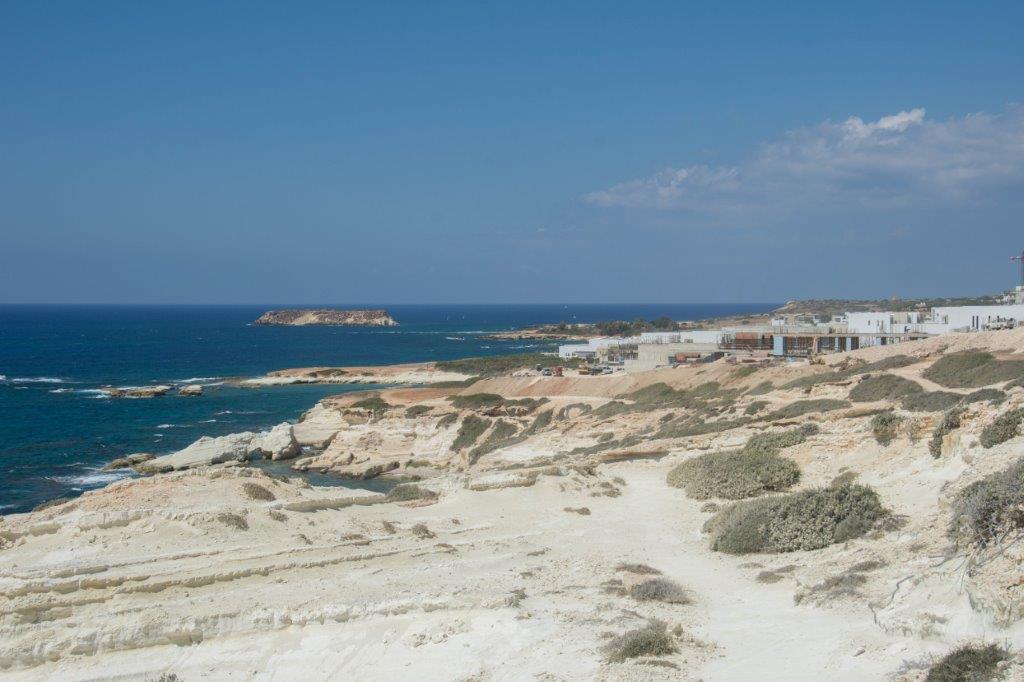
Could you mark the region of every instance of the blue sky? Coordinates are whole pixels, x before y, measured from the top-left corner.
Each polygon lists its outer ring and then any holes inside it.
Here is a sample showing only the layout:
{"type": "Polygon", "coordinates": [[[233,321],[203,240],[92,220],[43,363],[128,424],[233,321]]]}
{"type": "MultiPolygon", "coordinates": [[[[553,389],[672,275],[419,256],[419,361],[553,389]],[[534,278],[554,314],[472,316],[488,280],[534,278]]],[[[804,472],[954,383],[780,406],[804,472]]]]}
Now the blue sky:
{"type": "Polygon", "coordinates": [[[1024,3],[600,3],[159,3],[2,3],[0,15],[0,302],[672,302],[779,301],[791,298],[956,295],[1008,289],[1017,277],[1008,257],[1024,246],[1024,3]]]}

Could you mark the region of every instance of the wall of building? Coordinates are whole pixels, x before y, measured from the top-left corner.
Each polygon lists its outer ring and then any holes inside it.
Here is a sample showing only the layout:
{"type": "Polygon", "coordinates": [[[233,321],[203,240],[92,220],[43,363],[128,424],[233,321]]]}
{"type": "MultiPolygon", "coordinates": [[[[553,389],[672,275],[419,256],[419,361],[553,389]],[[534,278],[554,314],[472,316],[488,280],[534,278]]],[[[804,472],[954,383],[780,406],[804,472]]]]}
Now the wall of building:
{"type": "Polygon", "coordinates": [[[983,329],[986,324],[1000,320],[1014,320],[1018,322],[1024,321],[1024,305],[1013,305],[964,306],[956,307],[935,307],[932,311],[932,322],[947,325],[950,329],[955,330],[966,328],[977,330],[983,329]]]}

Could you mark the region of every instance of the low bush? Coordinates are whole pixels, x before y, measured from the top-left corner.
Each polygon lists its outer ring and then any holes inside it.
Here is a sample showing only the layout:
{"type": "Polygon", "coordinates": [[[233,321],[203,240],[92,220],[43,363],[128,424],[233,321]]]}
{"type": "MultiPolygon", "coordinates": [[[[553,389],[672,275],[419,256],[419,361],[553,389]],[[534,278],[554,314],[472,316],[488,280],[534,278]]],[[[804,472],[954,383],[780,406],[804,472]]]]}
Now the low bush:
{"type": "Polygon", "coordinates": [[[670,471],[667,476],[667,484],[684,489],[690,498],[700,500],[719,498],[734,500],[756,496],[766,492],[786,490],[797,482],[800,476],[799,467],[791,460],[779,456],[773,451],[750,453],[743,450],[703,454],[682,463],[670,471]]]}
{"type": "Polygon", "coordinates": [[[365,409],[372,412],[379,413],[384,412],[392,407],[394,407],[378,396],[372,396],[352,403],[351,407],[365,409]]]}
{"type": "Polygon", "coordinates": [[[496,376],[520,369],[529,368],[539,365],[546,366],[560,366],[577,367],[580,363],[579,358],[565,359],[542,353],[500,355],[494,356],[443,361],[439,361],[435,365],[438,369],[451,372],[484,377],[496,376]]]}
{"type": "Polygon", "coordinates": [[[883,445],[887,445],[895,439],[899,425],[903,422],[903,418],[891,412],[885,412],[876,415],[872,418],[870,424],[873,435],[877,442],[883,445]]]}
{"type": "Polygon", "coordinates": [[[581,415],[591,412],[593,408],[589,403],[572,403],[559,409],[555,418],[560,421],[568,418],[575,412],[581,415]]]}
{"type": "Polygon", "coordinates": [[[620,563],[614,568],[618,571],[628,572],[640,575],[660,575],[661,571],[646,564],[632,563],[620,563]]]}
{"type": "Polygon", "coordinates": [[[671,636],[666,630],[665,624],[659,621],[651,621],[648,625],[627,632],[612,639],[605,647],[607,659],[612,662],[621,662],[643,656],[661,656],[675,653],[677,649],[671,636]]]}
{"type": "Polygon", "coordinates": [[[758,400],[750,403],[744,410],[744,414],[749,416],[757,413],[761,411],[769,404],[768,401],[762,400],[758,400]]]}
{"type": "Polygon", "coordinates": [[[1004,442],[1018,435],[1021,422],[1024,417],[1024,409],[1011,409],[996,418],[994,422],[983,429],[979,439],[982,446],[987,449],[1004,442]]]}
{"type": "Polygon", "coordinates": [[[736,503],[720,511],[705,524],[705,530],[710,533],[712,550],[733,554],[786,552],[818,549],[864,535],[878,520],[889,514],[882,506],[876,493],[866,486],[849,484],[736,503]]]}
{"type": "Polygon", "coordinates": [[[945,436],[961,426],[962,418],[965,412],[964,408],[960,407],[954,407],[945,413],[934,431],[929,443],[929,450],[934,459],[941,456],[942,441],[945,436]]]}
{"type": "Polygon", "coordinates": [[[431,490],[409,483],[405,483],[394,486],[386,495],[387,502],[402,502],[427,499],[434,499],[438,497],[437,493],[431,490]]]}
{"type": "Polygon", "coordinates": [[[489,420],[484,419],[471,414],[463,420],[451,447],[451,450],[458,451],[473,445],[490,424],[489,420]]]}
{"type": "Polygon", "coordinates": [[[1024,528],[1024,459],[1020,459],[1007,468],[989,475],[967,486],[954,497],[949,533],[950,537],[961,543],[983,547],[1006,533],[1024,528]]]}
{"type": "Polygon", "coordinates": [[[921,386],[915,382],[892,374],[866,375],[849,393],[850,400],[857,402],[870,402],[884,400],[895,400],[904,396],[922,392],[921,386]]]}
{"type": "Polygon", "coordinates": [[[796,401],[780,409],[768,414],[765,419],[771,421],[783,419],[790,419],[813,413],[820,413],[850,407],[851,403],[845,400],[831,399],[814,399],[808,400],[796,401]]]}
{"type": "Polygon", "coordinates": [[[746,454],[775,454],[781,450],[804,442],[806,438],[821,431],[818,425],[808,423],[796,428],[784,431],[778,431],[755,434],[748,439],[743,449],[746,454]]]}
{"type": "Polygon", "coordinates": [[[691,601],[683,588],[675,582],[665,578],[652,578],[636,584],[630,588],[629,595],[639,601],[655,601],[673,604],[689,604],[691,601]]]}
{"type": "Polygon", "coordinates": [[[443,428],[449,426],[453,424],[458,420],[459,414],[456,412],[452,412],[444,415],[438,420],[437,424],[437,428],[443,428]]]}
{"type": "Polygon", "coordinates": [[[238,530],[248,530],[249,526],[245,517],[234,513],[225,512],[217,515],[216,520],[225,525],[238,530]]]}
{"type": "Polygon", "coordinates": [[[998,664],[1008,658],[1008,651],[994,644],[987,645],[964,645],[950,653],[932,665],[927,674],[926,682],[983,682],[994,679],[998,669],[998,664]]]}
{"type": "Polygon", "coordinates": [[[948,392],[936,391],[932,392],[916,392],[904,396],[901,402],[903,409],[915,412],[935,412],[947,410],[959,404],[963,398],[960,394],[948,392]]]}
{"type": "Polygon", "coordinates": [[[946,355],[940,358],[921,374],[926,378],[948,388],[976,388],[1024,378],[1024,360],[998,360],[990,352],[976,351],[967,351],[946,355]]]}
{"type": "Polygon", "coordinates": [[[505,399],[501,395],[490,393],[474,393],[476,394],[450,396],[448,399],[454,407],[461,409],[487,409],[499,407],[505,403],[505,399]]]}
{"type": "Polygon", "coordinates": [[[766,394],[774,390],[774,384],[770,381],[764,381],[747,390],[747,394],[753,396],[766,394]]]}
{"type": "Polygon", "coordinates": [[[423,539],[427,539],[436,537],[435,533],[433,533],[425,523],[418,523],[411,527],[411,532],[417,537],[423,539]]]}
{"type": "Polygon", "coordinates": [[[433,500],[437,498],[437,494],[427,488],[418,485],[414,483],[399,483],[390,489],[385,497],[388,502],[411,502],[415,500],[433,500]]]}
{"type": "Polygon", "coordinates": [[[276,499],[276,496],[268,489],[260,485],[250,482],[244,482],[242,485],[242,490],[245,495],[251,499],[262,501],[272,501],[276,499]]]}
{"type": "Polygon", "coordinates": [[[734,429],[750,424],[754,420],[748,416],[734,419],[722,419],[715,421],[708,421],[698,418],[690,418],[683,421],[674,421],[663,425],[652,437],[653,439],[670,438],[680,438],[717,433],[734,429]]]}
{"type": "Polygon", "coordinates": [[[414,405],[407,408],[404,415],[408,418],[416,418],[431,411],[431,407],[427,405],[414,405]]]}
{"type": "Polygon", "coordinates": [[[963,403],[968,404],[986,401],[993,405],[998,405],[1006,400],[1006,395],[1004,391],[994,388],[984,388],[973,392],[963,397],[963,403]]]}

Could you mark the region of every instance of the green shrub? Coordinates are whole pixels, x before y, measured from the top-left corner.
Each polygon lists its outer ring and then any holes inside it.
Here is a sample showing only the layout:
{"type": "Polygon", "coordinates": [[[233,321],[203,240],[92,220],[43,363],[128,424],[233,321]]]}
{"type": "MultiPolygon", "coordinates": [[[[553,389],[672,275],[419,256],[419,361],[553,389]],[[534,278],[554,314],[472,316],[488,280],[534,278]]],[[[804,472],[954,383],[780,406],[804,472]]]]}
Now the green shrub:
{"type": "Polygon", "coordinates": [[[732,554],[785,552],[818,549],[864,535],[879,519],[887,514],[875,492],[868,487],[852,484],[804,491],[781,496],[738,502],[720,511],[705,524],[705,530],[711,534],[711,549],[732,554]]]}
{"type": "Polygon", "coordinates": [[[957,494],[953,502],[949,535],[957,541],[983,547],[1006,533],[1024,528],[1024,459],[1020,459],[1007,468],[989,475],[969,485],[957,494]]]}
{"type": "Polygon", "coordinates": [[[964,645],[944,657],[934,664],[929,670],[925,682],[983,682],[994,679],[998,668],[998,664],[1008,658],[1008,654],[1006,650],[994,644],[987,645],[964,645]]]}
{"type": "Polygon", "coordinates": [[[934,431],[929,443],[929,451],[934,458],[940,458],[943,439],[947,434],[960,427],[965,410],[961,407],[954,407],[945,413],[934,431]]]}
{"type": "Polygon", "coordinates": [[[242,489],[244,494],[251,499],[263,501],[272,501],[276,499],[275,495],[271,491],[264,487],[251,482],[244,482],[242,485],[242,489]]]}
{"type": "Polygon", "coordinates": [[[483,419],[471,414],[463,420],[455,439],[452,444],[451,450],[458,451],[466,448],[474,444],[482,433],[487,429],[490,423],[489,420],[483,419]]]}
{"type": "Polygon", "coordinates": [[[874,416],[870,423],[873,434],[877,442],[883,445],[888,445],[891,441],[895,439],[899,425],[903,421],[901,417],[891,412],[884,412],[874,416]]]}
{"type": "Polygon", "coordinates": [[[980,351],[967,351],[942,356],[923,372],[923,376],[943,386],[951,388],[974,388],[1024,378],[1024,360],[997,360],[991,353],[980,351]]]}
{"type": "Polygon", "coordinates": [[[679,438],[723,432],[745,426],[754,421],[749,417],[741,417],[734,419],[723,419],[715,421],[708,421],[698,418],[693,418],[682,421],[676,421],[665,424],[652,436],[653,439],[672,438],[679,438]]]}
{"type": "Polygon", "coordinates": [[[473,376],[464,380],[436,382],[428,384],[432,388],[452,389],[457,388],[465,388],[470,386],[483,379],[481,376],[473,376]]]}
{"type": "Polygon", "coordinates": [[[1018,435],[1021,421],[1024,417],[1024,409],[1010,409],[1001,415],[991,424],[984,428],[979,439],[982,446],[987,449],[1004,442],[1018,435]]]}
{"type": "Polygon", "coordinates": [[[903,409],[915,412],[935,412],[947,410],[959,404],[963,398],[960,394],[948,392],[936,391],[932,392],[916,392],[904,396],[901,402],[903,409]]]}
{"type": "Polygon", "coordinates": [[[765,419],[771,421],[783,419],[790,419],[812,413],[820,413],[850,407],[851,403],[845,400],[831,399],[814,399],[808,400],[796,401],[786,406],[767,415],[765,419]]]}
{"type": "Polygon", "coordinates": [[[372,412],[378,413],[383,412],[391,408],[393,406],[378,396],[372,396],[352,403],[351,407],[365,409],[372,412]]]}
{"type": "Polygon", "coordinates": [[[749,454],[746,450],[703,454],[682,463],[670,471],[667,476],[667,483],[671,486],[684,489],[690,498],[700,500],[719,498],[735,500],[751,497],[768,492],[788,489],[798,481],[800,476],[800,469],[793,461],[779,456],[773,451],[749,454]]]}
{"type": "Polygon", "coordinates": [[[450,396],[448,399],[454,407],[461,409],[489,409],[502,406],[505,402],[505,398],[497,394],[489,393],[474,393],[476,394],[450,396]]]}
{"type": "Polygon", "coordinates": [[[770,381],[764,381],[747,390],[747,394],[753,396],[766,394],[774,390],[774,384],[770,381]]]}
{"type": "Polygon", "coordinates": [[[743,378],[751,375],[757,372],[759,368],[756,366],[749,365],[738,368],[734,373],[735,378],[743,378]]]}
{"type": "Polygon", "coordinates": [[[427,405],[414,405],[407,408],[404,415],[408,418],[415,418],[423,415],[430,411],[431,407],[427,405]]]}
{"type": "Polygon", "coordinates": [[[456,412],[452,412],[444,415],[438,420],[436,427],[439,428],[443,428],[449,426],[453,424],[458,420],[459,414],[456,412]]]}
{"type": "Polygon", "coordinates": [[[578,358],[564,359],[552,355],[541,353],[502,355],[476,358],[469,358],[437,362],[435,366],[441,370],[477,376],[487,377],[505,374],[519,369],[530,368],[537,365],[550,366],[560,366],[577,367],[581,363],[578,358]]]}
{"type": "Polygon", "coordinates": [[[582,415],[590,412],[594,409],[589,403],[573,403],[563,407],[557,412],[556,419],[560,421],[566,419],[571,412],[578,410],[582,415]]]}
{"type": "Polygon", "coordinates": [[[758,400],[750,403],[744,410],[744,414],[749,416],[757,413],[764,409],[768,405],[768,401],[762,400],[758,400]]]}
{"type": "Polygon", "coordinates": [[[973,392],[963,397],[963,403],[968,404],[986,401],[993,405],[998,405],[1005,401],[1006,395],[1004,391],[994,388],[984,388],[973,392]]]}
{"type": "Polygon", "coordinates": [[[775,454],[781,450],[804,442],[808,436],[818,433],[820,429],[817,424],[804,424],[796,428],[784,431],[778,431],[755,434],[749,438],[742,450],[748,454],[775,454]]]}
{"type": "Polygon", "coordinates": [[[870,402],[884,400],[894,400],[912,394],[919,393],[923,391],[920,385],[902,377],[890,374],[867,375],[850,391],[849,398],[855,402],[870,402]]]}
{"type": "Polygon", "coordinates": [[[402,502],[426,499],[434,499],[438,497],[437,493],[431,490],[423,488],[417,485],[409,483],[405,483],[394,486],[386,495],[387,502],[402,502]]]}
{"type": "Polygon", "coordinates": [[[638,601],[655,601],[673,604],[689,604],[691,601],[683,588],[675,582],[665,578],[652,578],[636,584],[630,588],[629,595],[638,601]]]}
{"type": "Polygon", "coordinates": [[[672,638],[666,630],[665,624],[659,621],[653,621],[644,627],[632,630],[614,638],[606,645],[605,650],[607,659],[612,662],[621,662],[643,656],[661,656],[675,653],[677,649],[672,638]]]}

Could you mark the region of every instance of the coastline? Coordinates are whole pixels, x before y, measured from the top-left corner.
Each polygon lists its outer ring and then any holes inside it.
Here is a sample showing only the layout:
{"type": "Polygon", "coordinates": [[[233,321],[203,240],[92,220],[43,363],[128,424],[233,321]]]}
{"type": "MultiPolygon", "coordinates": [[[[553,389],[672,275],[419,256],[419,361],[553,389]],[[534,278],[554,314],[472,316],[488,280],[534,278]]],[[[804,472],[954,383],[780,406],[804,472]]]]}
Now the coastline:
{"type": "MultiPolygon", "coordinates": [[[[942,440],[938,458],[929,451],[928,435],[942,413],[908,411],[897,398],[860,399],[853,390],[887,375],[923,383],[933,364],[966,348],[1024,348],[1024,329],[971,334],[851,352],[826,365],[777,365],[743,373],[726,363],[613,376],[489,376],[463,387],[398,386],[323,398],[291,428],[293,441],[311,449],[275,464],[274,471],[236,461],[190,462],[188,468],[115,483],[39,512],[9,515],[0,520],[0,599],[5,610],[36,614],[9,626],[0,657],[10,679],[136,677],[172,672],[184,679],[199,677],[216,661],[220,674],[317,676],[325,667],[361,680],[398,676],[412,664],[427,678],[547,674],[569,679],[730,679],[756,667],[765,677],[922,680],[929,660],[972,638],[998,636],[1018,646],[1016,590],[1005,590],[1006,576],[1024,555],[1012,545],[964,577],[955,566],[979,557],[970,547],[949,548],[947,498],[1017,459],[1021,436],[985,449],[978,438],[997,416],[1024,404],[1024,388],[1001,387],[1002,402],[970,402],[961,425],[942,440]],[[680,466],[704,455],[734,451],[760,435],[800,432],[777,454],[801,470],[794,491],[829,490],[839,478],[875,490],[888,515],[851,538],[808,549],[735,555],[715,549],[706,523],[732,502],[671,485],[680,466]],[[614,636],[665,622],[672,651],[650,659],[616,661],[607,653],[614,636]],[[350,477],[393,475],[407,481],[382,492],[312,485],[287,472],[296,467],[350,477]],[[654,578],[670,581],[686,593],[681,601],[638,600],[636,589],[654,578]],[[892,441],[882,445],[872,433],[873,416],[895,411],[905,422],[892,441]],[[952,550],[957,561],[927,562],[952,550]]],[[[790,493],[770,490],[764,500],[790,493]]]]}

